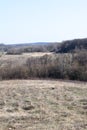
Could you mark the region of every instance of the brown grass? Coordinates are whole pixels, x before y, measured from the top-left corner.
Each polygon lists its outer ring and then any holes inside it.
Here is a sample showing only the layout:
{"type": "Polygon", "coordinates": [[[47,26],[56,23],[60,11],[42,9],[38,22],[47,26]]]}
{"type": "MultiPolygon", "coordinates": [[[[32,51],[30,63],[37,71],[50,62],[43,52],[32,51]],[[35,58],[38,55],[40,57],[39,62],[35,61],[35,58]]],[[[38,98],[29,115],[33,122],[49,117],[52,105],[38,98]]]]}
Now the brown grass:
{"type": "Polygon", "coordinates": [[[8,81],[1,81],[0,84],[0,130],[87,130],[87,83],[82,82],[69,82],[49,80],[10,80],[8,81]]]}
{"type": "Polygon", "coordinates": [[[45,52],[35,52],[33,53],[24,53],[20,55],[9,55],[3,54],[0,58],[0,67],[5,66],[8,64],[12,63],[13,65],[20,64],[20,65],[25,64],[28,58],[35,57],[39,57],[43,56],[47,54],[47,55],[51,55],[53,53],[45,52]]]}
{"type": "Polygon", "coordinates": [[[39,57],[43,56],[47,54],[47,55],[51,55],[53,53],[47,52],[35,52],[31,53],[24,53],[20,55],[9,55],[3,54],[0,59],[1,60],[10,60],[8,59],[12,60],[11,59],[24,58],[35,57],[39,57]]]}

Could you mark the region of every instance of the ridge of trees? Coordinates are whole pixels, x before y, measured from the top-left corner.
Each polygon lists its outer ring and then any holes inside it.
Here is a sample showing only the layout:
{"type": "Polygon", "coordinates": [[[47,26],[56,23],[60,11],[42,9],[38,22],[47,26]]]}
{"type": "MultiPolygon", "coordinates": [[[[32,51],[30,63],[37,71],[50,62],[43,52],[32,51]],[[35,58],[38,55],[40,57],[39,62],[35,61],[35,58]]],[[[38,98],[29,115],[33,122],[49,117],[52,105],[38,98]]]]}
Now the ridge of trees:
{"type": "Polygon", "coordinates": [[[70,53],[74,52],[73,53],[77,51],[77,50],[81,50],[83,49],[87,50],[87,38],[83,39],[79,39],[69,40],[58,43],[59,42],[46,44],[39,45],[41,44],[33,44],[35,45],[31,44],[20,44],[10,45],[0,44],[0,51],[2,50],[6,52],[8,53],[6,54],[20,54],[25,52],[29,52],[27,53],[32,52],[48,52],[63,53],[70,53]]]}

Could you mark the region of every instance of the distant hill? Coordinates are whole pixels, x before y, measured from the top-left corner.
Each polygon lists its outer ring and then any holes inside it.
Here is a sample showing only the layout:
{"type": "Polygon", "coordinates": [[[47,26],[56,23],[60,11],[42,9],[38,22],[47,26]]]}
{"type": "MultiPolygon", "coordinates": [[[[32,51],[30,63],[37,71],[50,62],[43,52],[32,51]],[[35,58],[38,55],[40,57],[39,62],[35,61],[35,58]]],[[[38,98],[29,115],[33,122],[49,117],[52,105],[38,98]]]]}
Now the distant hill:
{"type": "Polygon", "coordinates": [[[2,50],[7,52],[11,52],[12,53],[14,49],[15,52],[19,52],[20,50],[21,54],[23,52],[45,52],[49,51],[50,52],[63,53],[67,53],[74,52],[78,50],[87,49],[87,38],[83,38],[85,39],[77,39],[64,41],[59,43],[58,42],[54,43],[56,42],[52,43],[54,42],[44,42],[28,43],[13,44],[9,45],[11,44],[6,45],[4,44],[0,44],[0,51],[2,50]]]}
{"type": "Polygon", "coordinates": [[[49,42],[36,42],[32,43],[21,43],[11,44],[7,44],[7,46],[25,46],[36,45],[34,46],[39,45],[47,45],[51,43],[49,42]]]}

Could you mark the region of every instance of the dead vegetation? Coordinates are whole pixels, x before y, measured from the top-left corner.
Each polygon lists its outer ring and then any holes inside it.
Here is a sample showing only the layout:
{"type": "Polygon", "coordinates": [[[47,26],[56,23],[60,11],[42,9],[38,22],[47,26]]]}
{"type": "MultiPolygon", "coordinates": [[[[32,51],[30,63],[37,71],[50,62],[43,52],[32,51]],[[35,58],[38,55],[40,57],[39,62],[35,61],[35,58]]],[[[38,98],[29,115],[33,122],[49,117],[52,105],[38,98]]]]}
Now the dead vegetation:
{"type": "Polygon", "coordinates": [[[10,80],[8,81],[1,81],[0,84],[0,130],[42,130],[40,129],[47,130],[87,130],[87,83],[83,83],[79,82],[75,83],[74,82],[70,82],[43,80],[10,80]]]}
{"type": "Polygon", "coordinates": [[[0,58],[0,78],[1,80],[8,79],[21,79],[38,78],[45,78],[62,79],[79,80],[83,81],[87,81],[87,53],[84,49],[83,51],[76,53],[59,54],[51,53],[37,53],[27,54],[19,55],[13,56],[15,55],[5,55],[0,58]]]}

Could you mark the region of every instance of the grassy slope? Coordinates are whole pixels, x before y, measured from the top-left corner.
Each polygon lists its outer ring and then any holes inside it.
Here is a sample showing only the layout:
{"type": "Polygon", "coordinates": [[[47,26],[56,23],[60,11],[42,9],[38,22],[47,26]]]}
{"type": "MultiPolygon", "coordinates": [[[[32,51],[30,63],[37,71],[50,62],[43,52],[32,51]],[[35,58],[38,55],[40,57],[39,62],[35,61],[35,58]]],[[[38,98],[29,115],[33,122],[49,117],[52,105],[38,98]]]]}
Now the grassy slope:
{"type": "Polygon", "coordinates": [[[25,63],[28,58],[33,57],[39,57],[43,56],[47,54],[48,55],[52,55],[52,53],[46,52],[47,53],[43,52],[36,52],[32,53],[24,53],[21,55],[5,55],[5,54],[0,57],[0,64],[8,64],[8,62],[14,62],[12,63],[16,62],[14,63],[19,62],[21,65],[22,63],[20,62],[24,62],[25,63]]]}
{"type": "Polygon", "coordinates": [[[15,80],[9,81],[11,80],[7,81],[0,81],[0,130],[14,130],[12,129],[21,130],[87,130],[87,83],[75,82],[77,83],[71,82],[58,81],[42,80],[15,80]]]}

